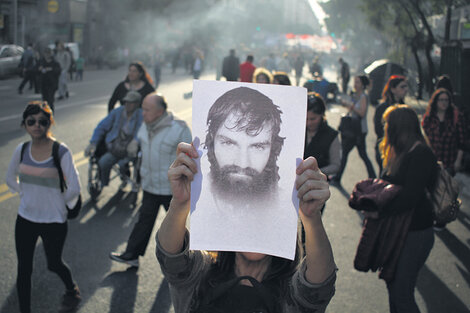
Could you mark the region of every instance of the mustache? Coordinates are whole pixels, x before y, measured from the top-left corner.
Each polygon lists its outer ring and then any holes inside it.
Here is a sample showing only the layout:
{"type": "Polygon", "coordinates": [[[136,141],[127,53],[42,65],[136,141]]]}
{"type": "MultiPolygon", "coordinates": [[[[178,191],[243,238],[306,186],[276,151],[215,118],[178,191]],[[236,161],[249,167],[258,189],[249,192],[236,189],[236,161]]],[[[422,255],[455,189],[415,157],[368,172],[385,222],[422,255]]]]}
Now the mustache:
{"type": "Polygon", "coordinates": [[[236,165],[227,165],[221,168],[220,169],[220,173],[224,176],[226,176],[232,174],[242,174],[247,176],[254,177],[260,174],[258,171],[250,167],[244,168],[242,168],[236,165]]]}

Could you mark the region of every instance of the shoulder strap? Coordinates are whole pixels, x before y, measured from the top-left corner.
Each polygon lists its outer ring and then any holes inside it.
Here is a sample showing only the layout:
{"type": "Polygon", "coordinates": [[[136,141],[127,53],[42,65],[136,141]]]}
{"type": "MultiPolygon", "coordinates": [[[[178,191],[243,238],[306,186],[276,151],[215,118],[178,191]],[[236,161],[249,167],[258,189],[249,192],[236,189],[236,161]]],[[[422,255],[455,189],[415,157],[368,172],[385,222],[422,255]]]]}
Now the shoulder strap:
{"type": "Polygon", "coordinates": [[[23,155],[27,146],[30,142],[31,141],[27,141],[23,143],[21,149],[20,160],[20,164],[23,160],[23,155]]]}
{"type": "Polygon", "coordinates": [[[60,182],[60,186],[61,192],[65,192],[64,191],[67,187],[65,181],[62,169],[60,163],[59,150],[60,144],[58,141],[54,141],[52,149],[52,155],[54,164],[58,171],[60,182]]]}

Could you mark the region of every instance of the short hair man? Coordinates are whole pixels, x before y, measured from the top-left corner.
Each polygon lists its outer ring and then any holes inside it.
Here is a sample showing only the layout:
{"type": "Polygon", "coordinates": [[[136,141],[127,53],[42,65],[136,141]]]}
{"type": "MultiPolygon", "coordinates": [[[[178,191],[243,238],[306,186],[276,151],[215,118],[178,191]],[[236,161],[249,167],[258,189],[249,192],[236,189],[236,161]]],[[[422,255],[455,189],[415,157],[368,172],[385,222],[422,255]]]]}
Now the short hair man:
{"type": "Polygon", "coordinates": [[[243,82],[253,82],[253,74],[256,68],[253,64],[254,59],[253,55],[248,55],[245,62],[241,64],[240,65],[240,81],[243,82]]]}
{"type": "Polygon", "coordinates": [[[338,61],[339,62],[341,67],[340,69],[340,73],[342,84],[341,83],[342,88],[342,92],[343,94],[347,94],[348,86],[350,78],[350,73],[349,64],[343,60],[344,59],[340,57],[338,61]]]}
{"type": "Polygon", "coordinates": [[[121,254],[114,252],[110,254],[110,259],[137,267],[139,263],[138,257],[144,255],[161,204],[168,210],[172,196],[167,174],[168,169],[175,159],[177,145],[181,142],[191,143],[191,133],[187,125],[184,121],[176,119],[167,109],[167,104],[163,96],[154,92],[145,97],[142,106],[144,124],[140,128],[137,136],[142,154],[142,160],[140,170],[142,180],[143,198],[138,219],[130,235],[125,252],[121,254]]]}
{"type": "Polygon", "coordinates": [[[270,195],[276,190],[279,179],[277,161],[285,139],[279,136],[281,121],[281,111],[278,106],[274,104],[272,100],[257,90],[245,87],[239,87],[226,92],[215,101],[208,113],[207,122],[208,128],[204,146],[208,149],[207,155],[210,165],[210,178],[212,182],[212,188],[217,195],[228,200],[240,200],[240,196],[246,201],[261,200],[270,195]]]}
{"type": "MultiPolygon", "coordinates": [[[[90,156],[95,154],[98,145],[103,139],[106,146],[107,152],[99,158],[98,163],[100,171],[100,177],[102,186],[107,186],[109,183],[110,172],[113,165],[117,163],[119,166],[121,174],[125,177],[128,169],[127,164],[133,159],[128,154],[127,148],[131,141],[135,138],[142,123],[142,112],[139,106],[141,99],[140,93],[136,91],[129,91],[123,99],[125,105],[111,111],[97,126],[94,131],[89,145],[85,150],[85,155],[90,156]]],[[[120,188],[126,187],[127,182],[123,181],[120,188]]]]}
{"type": "Polygon", "coordinates": [[[239,63],[239,58],[235,56],[235,50],[230,48],[229,55],[230,56],[226,56],[223,61],[222,68],[222,76],[224,76],[225,77],[227,81],[237,81],[239,77],[240,73],[239,70],[240,61],[239,63]]]}

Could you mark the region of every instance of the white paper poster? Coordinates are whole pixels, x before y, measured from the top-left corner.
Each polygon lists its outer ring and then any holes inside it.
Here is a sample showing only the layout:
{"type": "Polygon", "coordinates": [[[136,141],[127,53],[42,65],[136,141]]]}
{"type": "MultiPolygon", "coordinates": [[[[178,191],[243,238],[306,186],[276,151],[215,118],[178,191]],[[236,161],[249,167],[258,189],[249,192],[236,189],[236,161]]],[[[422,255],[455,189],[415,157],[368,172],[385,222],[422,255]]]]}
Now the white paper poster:
{"type": "Polygon", "coordinates": [[[301,87],[218,81],[195,80],[193,88],[192,127],[194,142],[201,158],[197,159],[199,170],[191,186],[190,249],[197,250],[224,251],[255,252],[293,259],[295,255],[298,215],[298,201],[295,189],[295,176],[296,163],[303,155],[305,132],[307,97],[307,90],[301,87]]]}

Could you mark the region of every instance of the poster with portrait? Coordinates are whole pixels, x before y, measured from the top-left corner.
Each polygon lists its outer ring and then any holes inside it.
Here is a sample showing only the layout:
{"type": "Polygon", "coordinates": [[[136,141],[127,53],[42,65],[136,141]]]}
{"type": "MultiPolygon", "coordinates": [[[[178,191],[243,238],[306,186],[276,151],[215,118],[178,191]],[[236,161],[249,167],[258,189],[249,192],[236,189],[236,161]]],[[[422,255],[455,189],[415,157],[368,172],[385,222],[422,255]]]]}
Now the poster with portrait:
{"type": "Polygon", "coordinates": [[[195,146],[201,156],[196,161],[198,165],[198,173],[191,184],[190,249],[197,250],[222,251],[255,252],[293,259],[295,255],[298,217],[298,202],[295,186],[295,172],[298,160],[303,157],[305,134],[307,95],[306,89],[300,87],[236,82],[195,80],[193,85],[192,130],[195,146]]]}

